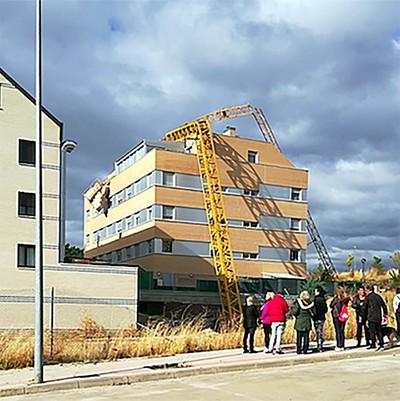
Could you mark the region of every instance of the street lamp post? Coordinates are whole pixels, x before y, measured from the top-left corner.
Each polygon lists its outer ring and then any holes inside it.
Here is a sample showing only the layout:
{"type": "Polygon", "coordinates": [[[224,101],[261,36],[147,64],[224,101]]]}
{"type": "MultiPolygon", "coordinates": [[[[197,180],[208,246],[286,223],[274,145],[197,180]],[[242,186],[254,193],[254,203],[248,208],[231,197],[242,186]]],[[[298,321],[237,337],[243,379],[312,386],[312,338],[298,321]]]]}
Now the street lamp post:
{"type": "Polygon", "coordinates": [[[34,381],[38,383],[43,383],[43,222],[42,193],[43,189],[42,182],[42,95],[42,60],[41,37],[41,0],[36,0],[36,22],[35,65],[35,89],[36,107],[35,112],[36,134],[36,142],[35,146],[36,162],[35,215],[35,335],[34,358],[34,381]]]}
{"type": "Polygon", "coordinates": [[[365,282],[365,265],[367,261],[367,260],[364,256],[362,259],[361,257],[362,271],[362,281],[364,285],[365,282]]]}
{"type": "Polygon", "coordinates": [[[61,180],[61,196],[60,219],[60,238],[59,245],[60,247],[59,252],[60,258],[60,262],[64,262],[65,258],[65,251],[66,231],[66,227],[65,223],[66,219],[66,175],[67,167],[66,169],[67,154],[71,153],[76,149],[77,143],[71,140],[66,140],[62,143],[61,150],[61,163],[62,167],[61,180]]]}

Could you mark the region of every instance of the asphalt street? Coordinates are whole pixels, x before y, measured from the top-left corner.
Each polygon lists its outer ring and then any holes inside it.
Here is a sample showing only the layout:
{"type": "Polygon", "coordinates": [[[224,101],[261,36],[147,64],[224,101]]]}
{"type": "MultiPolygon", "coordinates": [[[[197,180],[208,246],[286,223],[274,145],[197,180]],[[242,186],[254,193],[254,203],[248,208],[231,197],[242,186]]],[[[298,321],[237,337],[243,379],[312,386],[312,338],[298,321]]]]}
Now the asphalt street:
{"type": "Polygon", "coordinates": [[[105,387],[14,397],[7,397],[6,401],[26,401],[30,400],[45,401],[119,401],[133,399],[147,401],[234,401],[238,400],[259,401],[263,400],[280,401],[310,401],[315,400],[322,401],[398,401],[400,392],[400,357],[389,354],[378,357],[327,362],[315,364],[280,368],[270,368],[245,372],[204,375],[179,379],[144,383],[127,386],[105,387]]]}

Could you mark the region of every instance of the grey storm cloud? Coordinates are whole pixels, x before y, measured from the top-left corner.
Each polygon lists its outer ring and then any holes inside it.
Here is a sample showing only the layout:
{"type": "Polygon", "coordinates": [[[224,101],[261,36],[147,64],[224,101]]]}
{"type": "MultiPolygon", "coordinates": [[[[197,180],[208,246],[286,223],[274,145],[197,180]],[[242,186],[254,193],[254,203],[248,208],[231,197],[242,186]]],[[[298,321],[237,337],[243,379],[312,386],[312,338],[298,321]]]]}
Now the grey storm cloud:
{"type": "MultiPolygon", "coordinates": [[[[377,255],[386,258],[399,247],[400,231],[399,225],[400,171],[398,160],[400,140],[400,26],[397,1],[262,1],[52,1],[44,0],[44,98],[46,106],[65,123],[65,135],[78,141],[80,147],[68,159],[68,241],[82,244],[82,191],[96,178],[110,172],[114,160],[143,138],[160,138],[164,132],[199,115],[228,105],[252,103],[265,111],[286,154],[295,164],[310,171],[310,207],[335,261],[340,265],[350,251],[358,257],[377,255]]],[[[33,90],[34,24],[34,5],[32,1],[2,1],[0,5],[0,64],[29,90],[33,90]]],[[[232,122],[242,135],[258,136],[254,123],[246,119],[232,122]]],[[[309,254],[310,267],[315,265],[317,258],[311,247],[309,254]]]]}

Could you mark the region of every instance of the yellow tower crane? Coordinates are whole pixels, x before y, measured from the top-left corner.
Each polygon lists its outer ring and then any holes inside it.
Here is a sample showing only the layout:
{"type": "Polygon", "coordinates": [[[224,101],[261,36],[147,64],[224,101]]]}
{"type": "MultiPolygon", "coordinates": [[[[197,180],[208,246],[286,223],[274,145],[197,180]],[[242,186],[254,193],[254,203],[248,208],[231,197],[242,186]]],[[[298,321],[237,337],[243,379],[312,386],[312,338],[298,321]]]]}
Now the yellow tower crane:
{"type": "MultiPolygon", "coordinates": [[[[266,142],[272,143],[279,151],[281,150],[274,134],[262,110],[247,104],[238,106],[223,108],[211,113],[202,116],[193,121],[167,133],[163,139],[167,141],[180,141],[193,140],[196,144],[198,164],[203,191],[204,202],[208,223],[212,253],[214,261],[214,266],[218,284],[223,321],[237,322],[241,315],[241,303],[240,292],[234,262],[231,241],[223,199],[211,124],[220,121],[239,117],[252,116],[255,120],[266,142]]],[[[319,256],[324,269],[331,275],[336,272],[335,268],[309,211],[306,227],[319,256]]]]}
{"type": "Polygon", "coordinates": [[[211,123],[243,116],[253,115],[267,142],[271,142],[279,149],[276,139],[262,111],[249,105],[243,105],[222,109],[202,116],[193,121],[167,133],[163,139],[167,141],[181,141],[192,140],[196,143],[197,157],[210,236],[211,248],[218,285],[221,305],[222,319],[231,322],[237,322],[241,315],[241,303],[240,292],[234,262],[231,241],[223,199],[212,130],[211,123]]]}

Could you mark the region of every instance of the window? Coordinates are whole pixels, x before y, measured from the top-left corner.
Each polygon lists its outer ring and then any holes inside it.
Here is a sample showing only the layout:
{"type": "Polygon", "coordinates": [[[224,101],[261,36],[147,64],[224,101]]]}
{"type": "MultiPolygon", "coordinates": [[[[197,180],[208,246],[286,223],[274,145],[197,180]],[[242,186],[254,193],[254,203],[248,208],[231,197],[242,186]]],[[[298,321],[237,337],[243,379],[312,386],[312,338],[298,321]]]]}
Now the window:
{"type": "Polygon", "coordinates": [[[152,220],[153,212],[152,207],[148,207],[150,208],[147,208],[147,221],[148,221],[152,220]]]}
{"type": "Polygon", "coordinates": [[[291,200],[297,201],[301,201],[301,189],[296,188],[292,188],[291,191],[291,200]]]}
{"type": "Polygon", "coordinates": [[[153,253],[154,251],[154,243],[152,239],[147,241],[148,247],[148,253],[153,253]]]}
{"type": "Polygon", "coordinates": [[[130,186],[126,188],[126,199],[128,199],[132,197],[133,185],[130,185],[130,186]]]}
{"type": "Polygon", "coordinates": [[[172,240],[170,239],[162,239],[162,252],[168,253],[172,253],[172,240]]]}
{"type": "Polygon", "coordinates": [[[251,190],[250,192],[251,196],[258,196],[259,195],[259,191],[257,190],[251,190]]]}
{"type": "Polygon", "coordinates": [[[173,220],[174,218],[174,210],[175,208],[171,206],[163,206],[163,219],[173,220]]]}
{"type": "Polygon", "coordinates": [[[90,219],[90,209],[87,209],[85,212],[85,220],[87,223],[90,219]]]}
{"type": "Polygon", "coordinates": [[[123,202],[124,200],[124,191],[121,191],[117,193],[116,196],[117,200],[117,204],[119,204],[123,202]]]}
{"type": "Polygon", "coordinates": [[[135,226],[137,226],[141,224],[141,217],[139,213],[136,213],[134,217],[135,221],[135,226]]]}
{"type": "Polygon", "coordinates": [[[132,216],[128,216],[126,219],[126,224],[127,230],[130,230],[133,226],[133,218],[132,216]]]}
{"type": "Polygon", "coordinates": [[[86,234],[85,239],[85,243],[88,244],[90,243],[90,235],[88,234],[86,234]]]}
{"type": "Polygon", "coordinates": [[[301,227],[301,220],[299,219],[292,218],[291,221],[291,227],[290,225],[291,230],[296,231],[300,231],[301,227]]]}
{"type": "Polygon", "coordinates": [[[18,267],[35,267],[35,246],[33,245],[26,245],[18,244],[18,267]]]}
{"type": "Polygon", "coordinates": [[[114,222],[113,224],[112,224],[108,226],[107,227],[107,232],[106,236],[109,237],[115,234],[116,232],[116,226],[114,222]]]}
{"type": "Polygon", "coordinates": [[[122,250],[120,249],[121,250],[117,250],[116,253],[116,259],[118,262],[122,260],[122,250]]]}
{"type": "Polygon", "coordinates": [[[21,216],[35,216],[35,194],[33,193],[18,192],[18,215],[21,216]]]}
{"type": "Polygon", "coordinates": [[[247,227],[256,228],[258,227],[258,222],[250,221],[243,221],[243,227],[247,227]]]}
{"type": "Polygon", "coordinates": [[[251,195],[251,190],[247,189],[244,189],[243,192],[244,195],[251,195]]]}
{"type": "Polygon", "coordinates": [[[122,220],[118,221],[117,221],[116,225],[116,229],[117,233],[119,233],[123,231],[122,222],[122,220]]]}
{"type": "Polygon", "coordinates": [[[163,185],[172,187],[174,186],[175,178],[175,174],[170,172],[163,172],[163,185]]]}
{"type": "Polygon", "coordinates": [[[248,161],[251,163],[257,163],[257,156],[258,156],[257,152],[253,151],[248,151],[248,161]]]}
{"type": "Polygon", "coordinates": [[[130,247],[126,247],[125,250],[126,254],[126,258],[129,259],[132,257],[131,247],[129,246],[130,247]]]}
{"type": "Polygon", "coordinates": [[[258,254],[254,253],[243,253],[243,259],[256,259],[258,258],[258,254]]]}
{"type": "Polygon", "coordinates": [[[298,262],[300,259],[300,251],[298,250],[290,250],[290,261],[293,262],[298,262]]]}
{"type": "Polygon", "coordinates": [[[35,142],[33,141],[20,139],[19,142],[19,163],[34,166],[35,164],[35,142]]]}

